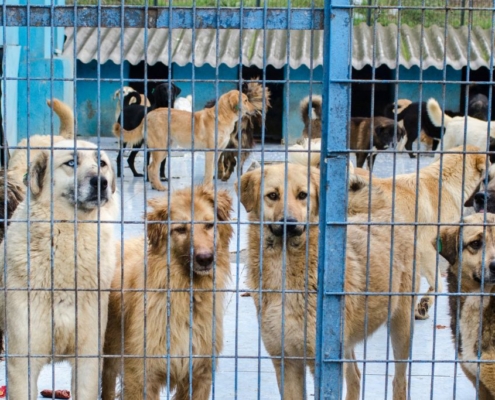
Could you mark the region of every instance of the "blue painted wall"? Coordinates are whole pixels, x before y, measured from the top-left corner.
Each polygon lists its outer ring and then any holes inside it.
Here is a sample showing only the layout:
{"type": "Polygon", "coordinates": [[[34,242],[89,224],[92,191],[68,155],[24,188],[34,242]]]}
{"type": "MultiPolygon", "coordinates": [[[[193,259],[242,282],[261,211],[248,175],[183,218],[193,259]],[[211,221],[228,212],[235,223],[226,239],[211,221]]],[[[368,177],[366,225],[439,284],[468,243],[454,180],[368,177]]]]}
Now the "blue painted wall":
{"type": "MultiPolygon", "coordinates": [[[[110,62],[100,65],[100,81],[98,81],[98,65],[96,60],[87,64],[77,61],[77,78],[78,78],[76,91],[77,105],[78,135],[85,136],[112,136],[112,127],[115,122],[115,112],[117,103],[113,98],[115,91],[121,87],[120,81],[105,81],[105,79],[121,79],[121,66],[110,62]]],[[[123,68],[123,85],[126,86],[129,84],[127,80],[129,76],[129,63],[125,62],[123,68]]]]}
{"type": "MultiPolygon", "coordinates": [[[[419,67],[413,67],[409,69],[401,66],[399,69],[399,80],[409,80],[418,81],[418,83],[399,83],[399,99],[406,98],[414,102],[419,101],[421,87],[422,89],[422,101],[427,101],[430,97],[434,97],[439,101],[443,99],[443,84],[429,83],[426,81],[439,80],[444,80],[444,72],[433,67],[424,70],[421,76],[419,67]],[[420,79],[427,82],[420,85],[419,81],[420,79]]],[[[461,94],[461,85],[457,83],[453,84],[446,83],[445,88],[445,104],[447,109],[454,111],[459,111],[461,94]]],[[[456,70],[447,65],[446,80],[462,81],[462,70],[456,70]]],[[[391,84],[391,94],[394,95],[394,88],[391,84]]],[[[395,79],[395,73],[391,74],[395,79]]]]}

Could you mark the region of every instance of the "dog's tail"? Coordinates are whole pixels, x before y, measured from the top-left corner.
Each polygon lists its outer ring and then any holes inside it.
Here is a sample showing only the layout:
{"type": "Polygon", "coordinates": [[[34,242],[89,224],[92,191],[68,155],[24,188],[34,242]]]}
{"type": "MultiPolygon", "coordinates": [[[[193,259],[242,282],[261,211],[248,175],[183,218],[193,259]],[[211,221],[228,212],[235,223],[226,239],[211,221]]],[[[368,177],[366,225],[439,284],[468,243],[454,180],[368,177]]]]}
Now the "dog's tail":
{"type": "MultiPolygon", "coordinates": [[[[311,99],[311,107],[313,108],[313,112],[311,118],[314,119],[321,119],[322,111],[322,97],[318,95],[313,95],[311,99]]],[[[300,108],[302,120],[306,127],[311,124],[309,112],[310,99],[307,95],[300,103],[300,108]]]]}
{"type": "Polygon", "coordinates": [[[66,104],[58,99],[54,98],[52,103],[52,101],[47,99],[47,104],[58,116],[60,120],[60,126],[59,135],[67,139],[71,139],[74,138],[74,114],[72,109],[66,104]]]}
{"type": "Polygon", "coordinates": [[[319,168],[320,164],[321,154],[321,139],[315,139],[311,140],[311,150],[309,150],[309,144],[310,140],[308,138],[304,138],[296,144],[288,148],[289,152],[288,157],[289,162],[306,166],[310,165],[311,166],[319,168]]]}
{"type": "Polygon", "coordinates": [[[122,133],[124,143],[127,143],[129,146],[140,143],[143,139],[143,135],[144,123],[145,118],[143,118],[141,122],[135,129],[131,130],[126,130],[121,127],[120,123],[117,122],[113,124],[112,132],[116,138],[121,139],[121,131],[122,133]]]}
{"type": "Polygon", "coordinates": [[[430,98],[427,103],[427,112],[430,119],[433,125],[437,127],[442,127],[442,115],[443,117],[444,125],[447,126],[453,118],[443,112],[438,102],[434,98],[430,98]]]}
{"type": "Polygon", "coordinates": [[[131,104],[141,105],[141,95],[136,91],[134,91],[124,96],[123,103],[124,107],[127,106],[128,106],[131,104]],[[134,98],[134,102],[132,101],[134,98]]]}

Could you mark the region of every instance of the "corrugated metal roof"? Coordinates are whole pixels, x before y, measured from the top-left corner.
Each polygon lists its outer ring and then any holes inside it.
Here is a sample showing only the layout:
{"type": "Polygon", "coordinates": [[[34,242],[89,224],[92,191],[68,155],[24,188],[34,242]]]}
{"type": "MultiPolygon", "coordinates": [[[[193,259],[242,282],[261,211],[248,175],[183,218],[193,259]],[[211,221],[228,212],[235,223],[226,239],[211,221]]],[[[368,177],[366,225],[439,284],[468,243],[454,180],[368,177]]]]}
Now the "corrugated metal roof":
{"type": "MultiPolygon", "coordinates": [[[[242,42],[242,65],[263,67],[263,54],[266,53],[266,63],[277,68],[283,67],[287,62],[287,40],[290,40],[289,63],[292,68],[297,68],[303,65],[316,67],[323,64],[323,31],[286,30],[242,30],[242,41],[239,30],[227,29],[219,29],[219,37],[218,64],[225,64],[231,68],[240,64],[239,47],[242,42]]],[[[399,63],[405,67],[420,66],[421,57],[423,68],[434,67],[442,69],[446,52],[446,64],[456,69],[466,66],[468,62],[468,27],[447,28],[447,41],[445,41],[445,29],[433,26],[424,30],[423,40],[421,40],[421,27],[402,26],[400,32],[400,48],[399,63]]],[[[396,56],[398,30],[396,25],[370,27],[364,24],[354,27],[353,48],[353,67],[361,69],[366,65],[396,67],[396,56]]],[[[146,54],[148,64],[153,65],[158,62],[169,64],[169,40],[171,44],[172,62],[182,66],[192,62],[192,29],[174,29],[169,39],[169,29],[148,29],[147,34],[147,43],[146,54]]],[[[98,28],[77,28],[77,58],[85,63],[99,58],[102,64],[110,60],[117,64],[121,63],[121,28],[100,28],[100,47],[98,48],[98,28]]],[[[473,27],[470,34],[470,55],[469,60],[471,68],[489,67],[492,54],[491,31],[473,27]]],[[[196,42],[194,47],[195,65],[199,67],[207,64],[217,66],[216,36],[217,31],[213,29],[197,29],[196,34],[196,42]]],[[[145,59],[144,29],[134,28],[124,28],[123,58],[134,65],[145,59]]],[[[69,57],[73,56],[74,46],[73,28],[66,28],[66,40],[63,54],[69,57]]]]}

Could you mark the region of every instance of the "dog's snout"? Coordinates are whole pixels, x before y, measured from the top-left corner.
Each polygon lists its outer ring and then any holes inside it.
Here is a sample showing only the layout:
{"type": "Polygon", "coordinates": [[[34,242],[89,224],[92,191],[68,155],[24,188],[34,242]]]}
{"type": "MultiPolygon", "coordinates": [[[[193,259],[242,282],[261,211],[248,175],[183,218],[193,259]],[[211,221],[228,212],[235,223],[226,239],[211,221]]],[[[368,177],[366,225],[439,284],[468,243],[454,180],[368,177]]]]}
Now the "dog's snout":
{"type": "Polygon", "coordinates": [[[490,262],[489,267],[490,274],[493,276],[495,276],[495,260],[494,260],[490,262]]]}
{"type": "Polygon", "coordinates": [[[98,186],[100,186],[100,190],[103,191],[107,189],[108,185],[108,181],[105,177],[101,176],[102,177],[95,176],[90,179],[90,184],[96,191],[98,188],[98,186]]]}
{"type": "Polygon", "coordinates": [[[290,233],[296,230],[297,226],[295,223],[299,222],[295,219],[293,218],[288,218],[286,219],[281,219],[280,222],[282,223],[286,222],[287,223],[286,228],[287,232],[290,233]]]}
{"type": "Polygon", "coordinates": [[[485,193],[481,192],[479,192],[475,194],[474,198],[475,202],[476,202],[481,205],[484,204],[485,198],[485,193]]]}
{"type": "Polygon", "coordinates": [[[213,253],[209,252],[201,252],[196,254],[195,259],[195,260],[199,265],[203,267],[207,267],[213,263],[213,253]]]}
{"type": "Polygon", "coordinates": [[[269,228],[274,235],[280,237],[284,236],[284,233],[286,233],[288,237],[297,236],[301,235],[305,230],[305,226],[299,223],[297,219],[290,217],[286,218],[283,218],[278,221],[275,224],[269,225],[269,228]]]}

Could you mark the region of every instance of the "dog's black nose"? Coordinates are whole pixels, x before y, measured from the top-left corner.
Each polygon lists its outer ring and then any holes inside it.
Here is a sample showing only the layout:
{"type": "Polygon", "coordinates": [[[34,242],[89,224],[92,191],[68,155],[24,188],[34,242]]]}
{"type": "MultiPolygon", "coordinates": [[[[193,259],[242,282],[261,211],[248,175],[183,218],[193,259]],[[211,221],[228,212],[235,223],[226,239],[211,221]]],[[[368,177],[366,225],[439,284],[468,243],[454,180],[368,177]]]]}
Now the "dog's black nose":
{"type": "Polygon", "coordinates": [[[477,192],[474,197],[474,201],[481,206],[483,206],[485,201],[485,198],[486,196],[484,192],[477,192]]]}
{"type": "Polygon", "coordinates": [[[286,222],[286,229],[287,233],[290,233],[297,229],[297,225],[295,224],[293,224],[298,222],[296,219],[292,218],[288,218],[286,219],[281,219],[279,222],[283,223],[286,222]]]}
{"type": "Polygon", "coordinates": [[[106,190],[108,186],[108,182],[106,178],[102,176],[100,177],[95,176],[90,179],[90,184],[93,188],[97,190],[98,186],[98,182],[100,185],[100,190],[102,191],[106,190]]]}
{"type": "Polygon", "coordinates": [[[213,253],[208,252],[204,252],[202,253],[197,253],[195,257],[196,262],[201,266],[204,267],[206,267],[212,264],[213,262],[213,253]]]}
{"type": "Polygon", "coordinates": [[[490,274],[493,276],[495,276],[495,261],[491,261],[489,265],[490,274]]]}

